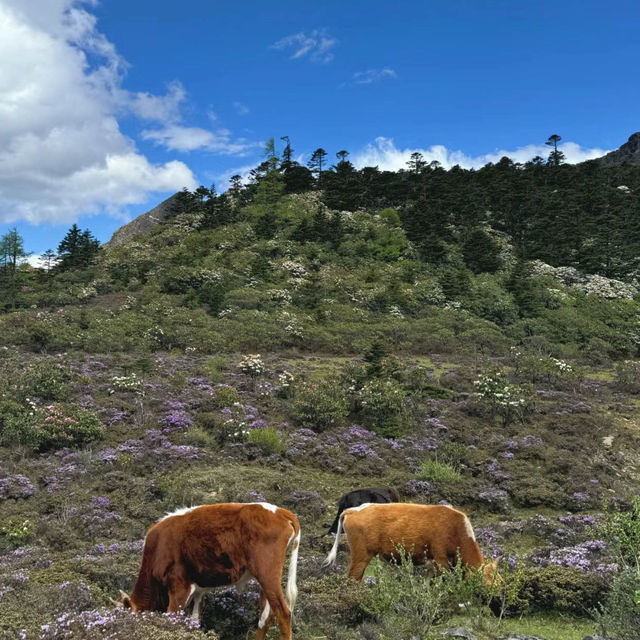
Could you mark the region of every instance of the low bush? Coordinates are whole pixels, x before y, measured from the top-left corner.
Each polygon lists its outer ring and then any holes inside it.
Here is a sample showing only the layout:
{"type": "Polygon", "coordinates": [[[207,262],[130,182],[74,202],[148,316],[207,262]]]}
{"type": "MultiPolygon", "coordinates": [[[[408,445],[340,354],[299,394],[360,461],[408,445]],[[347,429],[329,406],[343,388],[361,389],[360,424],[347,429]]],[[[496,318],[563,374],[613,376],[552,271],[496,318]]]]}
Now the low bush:
{"type": "Polygon", "coordinates": [[[394,380],[375,379],[366,383],[357,393],[357,404],[362,423],[380,435],[387,437],[398,437],[408,431],[408,418],[406,408],[406,394],[400,385],[394,380]]]}
{"type": "Polygon", "coordinates": [[[323,381],[319,383],[310,383],[298,385],[291,405],[291,415],[296,424],[320,432],[324,431],[338,424],[348,416],[348,404],[344,393],[340,386],[330,381],[323,381]]]}
{"type": "Polygon", "coordinates": [[[284,436],[276,429],[272,427],[268,427],[261,429],[255,429],[250,431],[248,440],[251,444],[255,444],[267,453],[278,454],[282,453],[286,447],[286,442],[284,436]]]}
{"type": "Polygon", "coordinates": [[[608,637],[613,637],[619,640],[637,640],[640,636],[640,565],[626,566],[614,576],[610,592],[604,606],[599,609],[596,615],[600,625],[608,637]]]}
{"type": "Polygon", "coordinates": [[[597,607],[606,599],[610,584],[608,577],[595,572],[586,571],[573,567],[564,567],[551,565],[543,568],[528,568],[523,570],[523,582],[520,594],[521,598],[529,602],[530,610],[543,612],[556,611],[584,616],[597,607]]]}
{"type": "Polygon", "coordinates": [[[1,435],[1,442],[5,445],[23,444],[39,451],[79,446],[101,439],[103,435],[103,428],[96,413],[76,406],[55,404],[40,408],[32,407],[31,411],[18,415],[11,415],[5,423],[1,435]]]}
{"type": "Polygon", "coordinates": [[[615,371],[615,382],[616,386],[623,391],[634,393],[640,393],[640,361],[625,360],[616,364],[615,371]]]}

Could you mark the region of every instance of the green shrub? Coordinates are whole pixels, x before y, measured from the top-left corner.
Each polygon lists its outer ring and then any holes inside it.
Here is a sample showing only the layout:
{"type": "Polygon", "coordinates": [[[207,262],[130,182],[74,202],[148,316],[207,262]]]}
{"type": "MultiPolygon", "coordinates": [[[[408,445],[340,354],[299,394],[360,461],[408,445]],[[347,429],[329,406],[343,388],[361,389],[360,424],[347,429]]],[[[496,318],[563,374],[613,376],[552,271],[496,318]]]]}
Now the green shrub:
{"type": "Polygon", "coordinates": [[[261,429],[255,429],[250,432],[248,440],[251,444],[255,444],[268,453],[279,454],[285,450],[286,446],[286,441],[282,434],[276,429],[272,427],[268,427],[261,429]]]}
{"type": "Polygon", "coordinates": [[[563,360],[549,356],[540,356],[534,353],[524,353],[514,348],[513,352],[515,359],[515,373],[523,382],[544,382],[557,385],[561,383],[568,384],[576,382],[579,376],[579,372],[575,366],[563,360]]]}
{"type": "Polygon", "coordinates": [[[444,462],[437,459],[430,459],[423,462],[417,477],[421,480],[437,483],[453,483],[460,482],[463,477],[455,465],[449,462],[444,462]]]}
{"type": "Polygon", "coordinates": [[[23,400],[27,398],[37,398],[43,401],[63,401],[68,397],[69,391],[70,372],[61,362],[41,361],[28,365],[16,375],[16,392],[19,398],[23,400]]]}
{"type": "Polygon", "coordinates": [[[398,632],[403,637],[430,638],[436,625],[445,621],[451,617],[450,601],[454,588],[451,573],[445,572],[433,578],[422,569],[415,569],[410,558],[403,554],[397,565],[387,565],[377,556],[368,567],[373,583],[369,600],[364,606],[365,610],[374,616],[383,627],[385,633],[383,637],[397,637],[398,632]]]}
{"type": "Polygon", "coordinates": [[[342,388],[334,382],[328,381],[317,383],[300,384],[296,387],[294,399],[291,403],[291,417],[298,425],[309,428],[317,432],[321,432],[338,424],[348,416],[348,404],[342,388]]]}
{"type": "Polygon", "coordinates": [[[614,550],[624,564],[640,566],[640,497],[635,497],[629,510],[618,512],[609,510],[598,528],[601,536],[607,541],[609,548],[614,550]]]}
{"type": "Polygon", "coordinates": [[[212,406],[215,408],[220,408],[229,407],[239,402],[241,398],[239,393],[235,388],[228,385],[220,385],[215,388],[213,395],[207,404],[212,406]]]}
{"type": "Polygon", "coordinates": [[[203,370],[212,382],[219,382],[223,379],[225,370],[226,371],[229,363],[228,358],[220,356],[212,356],[206,360],[202,366],[203,370]]]}
{"type": "Polygon", "coordinates": [[[619,640],[637,640],[640,636],[640,565],[626,566],[614,576],[610,592],[605,604],[596,614],[599,624],[607,634],[607,637],[613,637],[619,640]]]}
{"type": "Polygon", "coordinates": [[[616,364],[615,369],[615,384],[621,390],[633,393],[640,393],[640,361],[625,360],[616,364]]]}
{"type": "Polygon", "coordinates": [[[364,385],[357,393],[357,405],[362,419],[362,423],[380,435],[387,437],[396,437],[408,431],[408,416],[406,410],[406,395],[402,387],[395,380],[374,379],[364,385]]]}
{"type": "Polygon", "coordinates": [[[528,568],[523,570],[523,582],[519,598],[529,601],[530,611],[556,611],[580,615],[584,615],[599,606],[606,598],[609,587],[609,580],[602,575],[594,572],[589,572],[573,567],[563,567],[551,565],[543,568],[528,568]]]}
{"type": "Polygon", "coordinates": [[[10,544],[16,547],[24,546],[32,537],[34,528],[29,520],[21,520],[19,521],[10,519],[1,527],[0,531],[10,544]]]}
{"type": "Polygon", "coordinates": [[[43,451],[65,447],[80,446],[101,439],[103,435],[103,429],[98,417],[94,412],[70,405],[55,404],[42,408],[35,408],[31,411],[18,416],[10,416],[4,426],[1,436],[3,445],[23,444],[31,447],[36,450],[43,451]]]}

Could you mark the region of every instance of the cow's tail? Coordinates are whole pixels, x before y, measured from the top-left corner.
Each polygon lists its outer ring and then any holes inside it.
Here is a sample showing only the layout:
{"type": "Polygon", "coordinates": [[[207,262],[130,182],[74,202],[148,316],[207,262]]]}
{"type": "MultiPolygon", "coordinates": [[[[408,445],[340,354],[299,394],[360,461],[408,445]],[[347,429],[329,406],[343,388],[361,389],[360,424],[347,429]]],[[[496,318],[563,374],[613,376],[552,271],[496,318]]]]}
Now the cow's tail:
{"type": "Polygon", "coordinates": [[[322,565],[329,566],[334,564],[336,560],[340,537],[341,532],[344,530],[344,520],[347,514],[347,511],[343,511],[341,515],[339,516],[338,521],[335,540],[332,548],[329,554],[322,565]]]}
{"type": "Polygon", "coordinates": [[[297,519],[292,519],[290,522],[293,528],[293,532],[288,544],[291,548],[291,552],[286,590],[287,603],[293,616],[293,611],[297,597],[297,564],[301,535],[301,531],[299,523],[297,519]]]}

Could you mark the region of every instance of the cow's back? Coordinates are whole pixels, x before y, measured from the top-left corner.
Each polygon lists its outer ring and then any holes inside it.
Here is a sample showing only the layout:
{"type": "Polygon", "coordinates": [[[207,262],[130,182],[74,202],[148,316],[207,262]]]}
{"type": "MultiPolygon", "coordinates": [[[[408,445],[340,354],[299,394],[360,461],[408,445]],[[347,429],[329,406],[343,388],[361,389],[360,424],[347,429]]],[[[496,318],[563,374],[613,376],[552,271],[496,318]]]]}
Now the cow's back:
{"type": "Polygon", "coordinates": [[[432,557],[433,551],[437,549],[449,553],[461,547],[468,536],[466,525],[466,517],[463,513],[449,507],[438,505],[421,505],[397,503],[365,505],[345,511],[344,527],[351,547],[357,546],[370,553],[388,557],[395,556],[399,545],[418,562],[427,557],[432,557]]]}

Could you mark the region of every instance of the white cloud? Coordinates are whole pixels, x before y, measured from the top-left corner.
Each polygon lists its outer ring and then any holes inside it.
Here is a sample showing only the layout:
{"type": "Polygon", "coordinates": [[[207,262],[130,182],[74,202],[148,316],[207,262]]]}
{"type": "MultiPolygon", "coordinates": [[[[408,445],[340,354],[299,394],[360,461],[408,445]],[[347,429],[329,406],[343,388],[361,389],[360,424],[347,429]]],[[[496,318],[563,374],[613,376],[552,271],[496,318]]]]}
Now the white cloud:
{"type": "Polygon", "coordinates": [[[201,149],[224,155],[243,155],[260,146],[259,143],[250,142],[242,138],[233,140],[230,130],[224,129],[213,131],[197,127],[188,127],[175,124],[158,129],[151,129],[143,131],[141,135],[143,139],[150,140],[171,150],[186,152],[201,149]]]}
{"type": "Polygon", "coordinates": [[[328,63],[335,57],[331,50],[338,42],[338,40],[330,36],[325,29],[317,29],[312,31],[308,34],[301,32],[287,36],[274,43],[270,48],[290,52],[290,59],[298,59],[308,57],[312,62],[321,63],[328,63]]]}
{"type": "Polygon", "coordinates": [[[248,115],[250,111],[248,107],[242,103],[237,101],[233,103],[233,106],[238,114],[238,115],[245,116],[243,115],[248,115]]]}
{"type": "Polygon", "coordinates": [[[352,77],[352,83],[357,84],[371,84],[385,79],[396,78],[397,74],[392,68],[386,68],[379,69],[371,69],[364,71],[354,73],[352,77]]]}
{"type": "MultiPolygon", "coordinates": [[[[450,150],[442,145],[436,145],[426,148],[412,148],[398,149],[391,138],[379,137],[373,142],[369,144],[363,149],[351,155],[351,160],[356,167],[377,166],[381,169],[395,171],[402,168],[406,168],[410,155],[415,152],[421,153],[427,162],[435,160],[445,168],[449,168],[455,165],[459,165],[464,168],[478,168],[490,162],[496,163],[504,156],[510,157],[514,162],[525,162],[536,156],[541,156],[546,158],[551,150],[546,144],[530,145],[512,150],[497,150],[493,152],[476,156],[471,156],[459,150],[450,150]]],[[[567,142],[558,146],[565,155],[567,162],[572,164],[596,158],[605,154],[608,150],[596,148],[589,149],[572,142],[567,142]]]]}
{"type": "Polygon", "coordinates": [[[180,104],[185,100],[185,91],[178,81],[170,84],[165,96],[128,92],[121,87],[127,65],[104,35],[96,29],[96,17],[83,8],[95,5],[94,0],[0,0],[0,223],[23,219],[32,223],[49,222],[69,222],[81,214],[107,212],[117,215],[129,204],[145,202],[152,191],[169,192],[198,185],[191,171],[183,162],[152,163],[136,149],[135,143],[120,131],[117,116],[123,112],[164,125],[180,121],[180,104]]]}
{"type": "Polygon", "coordinates": [[[218,192],[222,192],[228,189],[230,185],[230,178],[236,175],[240,175],[242,184],[248,184],[251,171],[255,168],[256,164],[246,165],[230,169],[213,177],[214,178],[218,192]]]}

